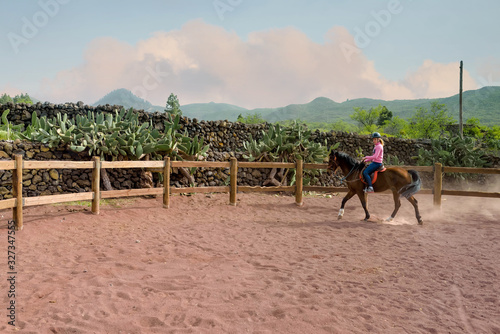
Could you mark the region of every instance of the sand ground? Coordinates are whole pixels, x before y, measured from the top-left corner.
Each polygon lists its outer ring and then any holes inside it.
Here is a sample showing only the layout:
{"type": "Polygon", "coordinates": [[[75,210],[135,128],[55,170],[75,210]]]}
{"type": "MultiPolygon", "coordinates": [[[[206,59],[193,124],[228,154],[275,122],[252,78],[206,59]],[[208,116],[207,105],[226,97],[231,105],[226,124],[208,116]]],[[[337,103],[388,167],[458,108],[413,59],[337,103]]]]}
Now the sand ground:
{"type": "Polygon", "coordinates": [[[500,203],[499,199],[471,198],[445,196],[441,210],[433,209],[431,195],[417,195],[425,225],[418,226],[411,205],[405,200],[395,221],[390,224],[382,222],[393,209],[391,195],[370,194],[369,207],[373,217],[369,222],[361,221],[363,213],[357,197],[348,202],[343,220],[336,220],[343,193],[329,198],[322,196],[305,196],[303,208],[295,206],[293,197],[268,194],[238,194],[238,206],[230,206],[228,194],[198,195],[173,196],[171,209],[163,209],[160,198],[138,198],[117,200],[102,206],[100,215],[92,215],[88,207],[79,205],[56,205],[27,208],[24,212],[24,230],[16,233],[15,327],[8,324],[9,283],[6,279],[8,239],[7,222],[11,216],[11,210],[1,210],[0,246],[3,251],[0,290],[0,332],[35,333],[470,333],[500,333],[500,203]]]}

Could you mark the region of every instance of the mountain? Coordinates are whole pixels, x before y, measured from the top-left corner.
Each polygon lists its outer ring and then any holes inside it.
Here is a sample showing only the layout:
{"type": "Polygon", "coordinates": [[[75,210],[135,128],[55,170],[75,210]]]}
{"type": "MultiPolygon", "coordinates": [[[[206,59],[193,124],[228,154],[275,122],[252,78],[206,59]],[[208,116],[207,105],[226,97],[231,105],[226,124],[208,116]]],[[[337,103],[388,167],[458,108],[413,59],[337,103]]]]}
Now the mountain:
{"type": "MultiPolygon", "coordinates": [[[[197,118],[201,120],[214,120],[227,119],[232,121],[236,121],[238,115],[248,112],[248,109],[228,104],[211,102],[209,103],[198,103],[183,105],[181,108],[183,115],[192,118],[197,118]]],[[[119,105],[123,106],[127,109],[132,108],[140,110],[142,109],[148,112],[153,112],[157,111],[161,112],[165,111],[165,107],[152,105],[149,101],[139,98],[130,91],[122,88],[112,91],[93,104],[93,106],[104,105],[119,105]]]]}
{"type": "Polygon", "coordinates": [[[104,105],[108,104],[111,105],[121,105],[127,109],[131,108],[138,109],[142,109],[148,112],[163,111],[166,107],[156,106],[152,105],[150,102],[140,98],[136,96],[130,91],[122,88],[123,89],[118,89],[111,92],[106,95],[93,104],[93,106],[104,105]]]}
{"type": "MultiPolygon", "coordinates": [[[[459,115],[459,94],[450,97],[433,99],[396,100],[390,101],[364,98],[349,100],[339,103],[324,97],[316,99],[306,104],[295,104],[280,108],[263,108],[250,110],[249,114],[258,113],[265,119],[271,122],[286,120],[299,119],[312,122],[335,122],[341,120],[348,122],[352,122],[350,116],[356,106],[365,109],[376,108],[379,104],[387,107],[396,116],[407,119],[412,116],[417,108],[423,108],[430,109],[431,103],[436,101],[446,105],[450,114],[458,121],[459,115]]],[[[467,91],[463,93],[463,121],[473,117],[480,120],[481,124],[491,126],[500,124],[500,87],[496,86],[491,86],[475,90],[467,91]]]]}
{"type": "MultiPolygon", "coordinates": [[[[459,115],[459,94],[448,97],[432,99],[397,100],[389,101],[364,98],[348,100],[340,103],[325,97],[319,97],[308,103],[302,104],[292,104],[284,107],[248,109],[225,103],[198,103],[182,105],[181,109],[184,115],[190,118],[196,118],[200,120],[224,120],[235,121],[240,114],[244,116],[256,114],[260,114],[262,118],[270,122],[298,119],[311,122],[335,122],[341,120],[352,123],[350,116],[356,106],[365,109],[375,108],[380,104],[387,107],[396,116],[407,119],[412,116],[416,109],[420,107],[430,109],[431,103],[435,101],[446,105],[451,115],[458,121],[459,115]]],[[[500,124],[500,86],[492,86],[463,92],[463,121],[473,117],[479,119],[481,124],[491,126],[500,124]]],[[[155,106],[145,100],[141,99],[124,89],[118,89],[108,94],[93,105],[105,104],[122,105],[127,108],[143,109],[150,112],[163,111],[165,107],[155,106]]]]}
{"type": "MultiPolygon", "coordinates": [[[[290,105],[284,108],[272,109],[257,109],[264,119],[271,121],[275,121],[300,118],[300,119],[313,122],[334,122],[340,120],[351,122],[350,116],[356,106],[365,109],[376,108],[379,104],[387,107],[396,116],[407,119],[412,116],[417,108],[423,108],[430,109],[431,103],[435,101],[446,105],[450,114],[458,121],[459,115],[459,96],[457,94],[451,97],[432,99],[398,100],[389,101],[374,99],[363,98],[350,100],[340,103],[335,102],[326,98],[316,99],[307,104],[299,105],[290,105]]],[[[476,90],[467,91],[463,93],[463,117],[464,121],[473,117],[478,118],[482,124],[491,126],[500,124],[500,87],[486,87],[476,90]]]]}

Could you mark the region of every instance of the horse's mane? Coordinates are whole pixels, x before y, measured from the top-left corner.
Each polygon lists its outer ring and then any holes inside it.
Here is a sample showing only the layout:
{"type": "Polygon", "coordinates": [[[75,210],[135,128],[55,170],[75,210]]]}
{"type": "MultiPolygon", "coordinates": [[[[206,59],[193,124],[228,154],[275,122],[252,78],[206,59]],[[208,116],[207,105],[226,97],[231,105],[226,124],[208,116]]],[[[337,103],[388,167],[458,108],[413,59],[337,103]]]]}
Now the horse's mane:
{"type": "Polygon", "coordinates": [[[351,167],[352,169],[354,166],[354,169],[361,169],[363,168],[365,164],[363,163],[358,162],[358,161],[347,154],[343,152],[338,152],[336,153],[339,159],[342,159],[348,163],[351,167]]]}

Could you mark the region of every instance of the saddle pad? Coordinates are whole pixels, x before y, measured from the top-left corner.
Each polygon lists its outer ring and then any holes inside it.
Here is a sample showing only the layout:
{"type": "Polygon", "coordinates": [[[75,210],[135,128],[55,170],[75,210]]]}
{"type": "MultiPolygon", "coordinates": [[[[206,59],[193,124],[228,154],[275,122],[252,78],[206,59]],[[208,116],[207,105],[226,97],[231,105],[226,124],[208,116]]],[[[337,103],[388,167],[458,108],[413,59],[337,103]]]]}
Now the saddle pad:
{"type": "MultiPolygon", "coordinates": [[[[384,172],[386,170],[385,166],[383,169],[377,170],[371,175],[372,183],[373,185],[376,182],[377,178],[379,172],[384,172]]],[[[365,184],[367,184],[367,182],[365,181],[362,173],[360,173],[360,180],[365,184]]]]}

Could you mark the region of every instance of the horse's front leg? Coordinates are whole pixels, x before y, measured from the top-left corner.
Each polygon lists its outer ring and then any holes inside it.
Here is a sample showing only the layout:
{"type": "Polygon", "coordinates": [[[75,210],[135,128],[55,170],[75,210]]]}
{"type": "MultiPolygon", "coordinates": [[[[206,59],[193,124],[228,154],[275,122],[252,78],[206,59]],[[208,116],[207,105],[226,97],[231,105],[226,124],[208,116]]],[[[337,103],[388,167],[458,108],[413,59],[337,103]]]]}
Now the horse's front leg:
{"type": "Polygon", "coordinates": [[[343,216],[344,212],[344,208],[347,201],[355,195],[355,192],[351,190],[349,190],[347,194],[343,199],[342,201],[340,211],[339,209],[338,219],[341,219],[343,216]]]}
{"type": "Polygon", "coordinates": [[[366,193],[363,191],[359,192],[357,194],[361,202],[363,208],[365,212],[365,216],[364,220],[367,221],[370,217],[370,215],[367,209],[367,193],[366,193]]]}

